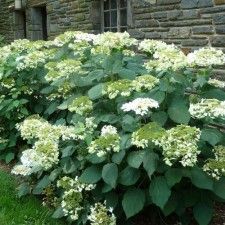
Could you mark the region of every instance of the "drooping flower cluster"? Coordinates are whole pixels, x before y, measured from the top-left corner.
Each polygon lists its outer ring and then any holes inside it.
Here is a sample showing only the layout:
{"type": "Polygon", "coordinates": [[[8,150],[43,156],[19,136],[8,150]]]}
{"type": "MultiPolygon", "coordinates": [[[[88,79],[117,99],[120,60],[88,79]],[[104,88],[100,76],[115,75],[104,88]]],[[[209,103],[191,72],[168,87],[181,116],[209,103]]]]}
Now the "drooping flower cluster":
{"type": "Polygon", "coordinates": [[[160,127],[157,123],[153,122],[152,122],[145,125],[138,130],[132,134],[132,144],[136,146],[141,148],[145,148],[149,146],[150,143],[158,144],[158,140],[162,137],[165,131],[164,128],[160,127]]]}
{"type": "Polygon", "coordinates": [[[158,145],[162,147],[163,151],[164,160],[167,165],[172,166],[173,164],[174,163],[178,161],[185,167],[189,166],[192,167],[196,164],[197,160],[197,156],[201,153],[198,149],[198,145],[197,144],[200,138],[200,133],[201,135],[200,129],[197,128],[184,125],[178,125],[178,126],[166,131],[164,135],[158,140],[158,145]]]}
{"type": "Polygon", "coordinates": [[[96,185],[89,184],[85,184],[80,182],[78,177],[75,177],[75,179],[73,179],[69,177],[63,177],[57,182],[57,186],[62,188],[65,190],[63,194],[62,199],[61,205],[65,216],[69,216],[73,221],[76,221],[79,217],[80,212],[84,209],[84,207],[85,193],[94,189],[96,185]]]}
{"type": "Polygon", "coordinates": [[[161,50],[167,48],[168,45],[165,42],[157,40],[152,40],[146,39],[142,41],[139,44],[138,50],[139,49],[141,51],[151,54],[151,55],[155,53],[156,51],[161,50]]]}
{"type": "Polygon", "coordinates": [[[107,209],[105,202],[104,204],[100,203],[96,203],[92,208],[91,206],[91,212],[89,216],[88,215],[88,220],[89,220],[91,225],[116,225],[116,218],[114,214],[113,213],[113,209],[111,208],[107,209]]]}
{"type": "Polygon", "coordinates": [[[130,96],[131,93],[133,89],[132,82],[133,81],[129,80],[123,79],[124,80],[120,80],[113,82],[109,82],[105,84],[105,88],[103,90],[103,94],[107,94],[111,100],[115,98],[119,95],[124,96],[130,96]]]}
{"type": "Polygon", "coordinates": [[[209,174],[209,175],[218,180],[223,176],[225,176],[225,147],[221,145],[217,146],[214,147],[213,151],[215,155],[215,159],[209,159],[205,165],[204,164],[203,170],[209,174]]]}
{"type": "Polygon", "coordinates": [[[145,63],[145,65],[146,69],[150,71],[154,70],[158,72],[162,71],[166,71],[170,70],[175,71],[182,69],[188,66],[187,58],[183,52],[177,47],[174,45],[168,45],[164,48],[161,48],[154,52],[153,56],[153,59],[145,63]]]}
{"type": "Polygon", "coordinates": [[[225,101],[220,101],[216,99],[201,99],[201,101],[197,103],[190,104],[189,112],[193,118],[201,119],[206,118],[208,117],[213,119],[218,118],[224,118],[225,116],[225,101]]]}
{"type": "Polygon", "coordinates": [[[77,114],[84,115],[90,113],[93,109],[93,104],[89,97],[87,96],[82,96],[80,97],[79,97],[73,100],[71,104],[69,104],[68,109],[71,112],[76,112],[77,114]]]}
{"type": "Polygon", "coordinates": [[[34,69],[41,65],[45,65],[43,64],[49,59],[53,59],[55,55],[55,50],[53,49],[49,50],[41,51],[34,51],[25,55],[18,57],[17,57],[16,61],[18,62],[17,66],[17,70],[19,71],[27,69],[34,69]]]}
{"type": "Polygon", "coordinates": [[[216,79],[212,79],[210,78],[208,82],[208,84],[209,84],[215,87],[221,88],[225,88],[225,82],[223,81],[218,80],[216,79]]]}
{"type": "Polygon", "coordinates": [[[148,114],[150,110],[150,109],[154,108],[158,108],[159,107],[159,103],[153,99],[149,98],[138,98],[130,102],[126,103],[122,105],[121,109],[125,112],[135,111],[135,114],[143,116],[148,114]]]}
{"type": "Polygon", "coordinates": [[[120,150],[120,137],[117,132],[117,129],[114,127],[110,125],[111,126],[104,126],[101,131],[101,136],[97,139],[91,142],[90,146],[88,147],[88,151],[91,155],[92,154],[96,153],[98,157],[102,157],[106,155],[111,152],[119,152],[120,150]]]}
{"type": "Polygon", "coordinates": [[[64,141],[71,140],[84,140],[87,135],[92,133],[96,127],[93,117],[85,119],[85,124],[81,123],[81,122],[76,124],[76,127],[72,126],[57,125],[52,125],[38,116],[34,116],[27,119],[22,123],[17,125],[17,128],[20,132],[23,139],[32,140],[36,141],[31,149],[25,150],[22,154],[21,161],[22,165],[15,166],[12,172],[15,174],[28,175],[32,173],[36,172],[36,169],[42,169],[47,170],[51,168],[58,163],[59,159],[59,152],[58,145],[60,138],[64,141]]]}
{"type": "Polygon", "coordinates": [[[115,98],[119,95],[124,96],[130,96],[133,91],[139,92],[148,90],[152,90],[159,82],[159,79],[156,78],[150,75],[141,75],[143,76],[139,76],[135,79],[131,81],[131,80],[124,79],[112,82],[109,82],[105,84],[105,88],[103,90],[103,94],[104,94],[108,95],[110,99],[114,99],[115,98]]]}
{"type": "Polygon", "coordinates": [[[93,42],[93,45],[96,47],[92,49],[92,53],[95,54],[101,53],[104,54],[109,55],[113,49],[122,50],[125,48],[128,48],[137,44],[137,40],[133,38],[131,38],[129,34],[127,32],[121,33],[105,32],[105,33],[97,35],[93,42]]]}
{"type": "Polygon", "coordinates": [[[188,63],[192,66],[206,67],[210,67],[216,65],[221,65],[225,64],[225,55],[222,51],[211,47],[212,48],[202,48],[193,52],[194,53],[189,53],[187,57],[188,61],[188,63]]]}
{"type": "Polygon", "coordinates": [[[53,81],[55,81],[61,78],[67,78],[73,74],[79,74],[82,72],[81,67],[82,64],[80,60],[76,59],[66,59],[60,62],[50,62],[45,65],[45,68],[48,69],[48,72],[45,78],[48,82],[53,81]]]}

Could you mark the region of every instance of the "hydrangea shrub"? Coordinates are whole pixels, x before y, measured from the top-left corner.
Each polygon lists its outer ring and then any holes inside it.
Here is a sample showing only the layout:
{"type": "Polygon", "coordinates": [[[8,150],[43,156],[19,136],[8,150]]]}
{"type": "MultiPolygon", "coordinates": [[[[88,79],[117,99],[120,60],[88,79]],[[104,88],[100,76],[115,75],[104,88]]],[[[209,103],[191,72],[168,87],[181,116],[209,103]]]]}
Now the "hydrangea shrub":
{"type": "Polygon", "coordinates": [[[212,66],[225,64],[225,56],[222,51],[211,48],[203,48],[186,55],[176,46],[153,40],[144,40],[140,42],[130,37],[128,33],[105,33],[96,35],[79,32],[67,32],[52,41],[31,42],[27,40],[18,40],[7,46],[1,48],[0,57],[1,98],[0,103],[1,127],[1,143],[2,155],[10,162],[15,150],[19,151],[19,163],[11,170],[14,174],[24,176],[26,182],[19,187],[19,195],[31,193],[44,196],[45,203],[54,206],[56,210],[53,216],[57,218],[66,217],[71,224],[83,225],[87,224],[100,225],[131,224],[134,216],[151,207],[165,216],[175,213],[183,224],[188,224],[190,219],[187,215],[191,208],[196,221],[201,225],[209,224],[213,215],[213,206],[215,201],[225,201],[225,125],[225,83],[212,77],[212,66]]]}

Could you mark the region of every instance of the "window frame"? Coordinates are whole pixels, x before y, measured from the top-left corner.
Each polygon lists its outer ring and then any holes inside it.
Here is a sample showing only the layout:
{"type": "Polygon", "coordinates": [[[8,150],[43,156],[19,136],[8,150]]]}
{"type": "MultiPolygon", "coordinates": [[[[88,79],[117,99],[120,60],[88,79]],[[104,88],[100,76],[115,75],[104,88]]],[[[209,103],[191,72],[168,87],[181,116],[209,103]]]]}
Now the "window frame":
{"type": "MultiPolygon", "coordinates": [[[[113,9],[109,8],[109,10],[106,10],[104,8],[104,0],[101,0],[101,32],[105,32],[105,28],[106,30],[107,28],[110,30],[114,28],[118,29],[117,30],[116,32],[121,32],[121,27],[122,29],[125,28],[127,32],[127,30],[132,26],[132,21],[131,4],[131,0],[126,0],[127,2],[127,3],[126,7],[120,7],[121,5],[120,6],[121,1],[120,0],[116,0],[117,5],[116,8],[117,9],[113,9]],[[111,13],[112,11],[116,11],[117,12],[117,16],[116,27],[112,26],[111,25],[111,13]],[[126,21],[127,21],[126,25],[122,26],[121,25],[121,15],[120,11],[122,10],[126,10],[126,21]],[[108,11],[110,14],[110,23],[109,27],[105,27],[105,12],[107,12],[108,11]]],[[[110,0],[111,3],[112,0],[110,0]]]]}

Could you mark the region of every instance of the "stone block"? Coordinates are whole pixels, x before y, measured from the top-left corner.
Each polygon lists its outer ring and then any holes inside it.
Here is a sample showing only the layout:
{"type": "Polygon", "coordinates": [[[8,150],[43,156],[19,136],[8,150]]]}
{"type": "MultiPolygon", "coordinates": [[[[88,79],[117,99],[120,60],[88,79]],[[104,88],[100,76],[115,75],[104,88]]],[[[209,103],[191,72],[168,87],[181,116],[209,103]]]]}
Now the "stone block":
{"type": "Polygon", "coordinates": [[[215,14],[213,17],[214,23],[217,24],[225,24],[225,13],[218,13],[220,14],[215,14]]]}
{"type": "Polygon", "coordinates": [[[182,0],[181,3],[181,8],[184,9],[198,8],[205,7],[212,7],[213,5],[213,4],[212,0],[182,0]]]}
{"type": "Polygon", "coordinates": [[[193,34],[213,34],[214,32],[213,26],[195,26],[197,27],[193,27],[192,30],[193,34]]]}
{"type": "Polygon", "coordinates": [[[215,27],[217,35],[218,34],[225,34],[225,25],[219,25],[215,27]]]}
{"type": "Polygon", "coordinates": [[[210,38],[211,44],[213,47],[224,47],[225,45],[225,35],[222,35],[218,36],[213,36],[210,38]]]}
{"type": "Polygon", "coordinates": [[[179,3],[182,1],[180,0],[157,0],[157,4],[161,5],[174,4],[179,3]]]}
{"type": "Polygon", "coordinates": [[[191,28],[187,27],[178,27],[180,28],[174,27],[173,29],[172,27],[168,33],[168,38],[181,38],[179,39],[188,38],[190,36],[191,28]]]}
{"type": "Polygon", "coordinates": [[[187,46],[187,47],[191,46],[189,47],[198,46],[206,46],[208,43],[209,42],[208,39],[198,39],[200,40],[196,39],[188,39],[190,40],[186,40],[182,41],[182,46],[187,46]]]}
{"type": "Polygon", "coordinates": [[[215,5],[220,5],[225,4],[225,0],[214,0],[215,5]]]}

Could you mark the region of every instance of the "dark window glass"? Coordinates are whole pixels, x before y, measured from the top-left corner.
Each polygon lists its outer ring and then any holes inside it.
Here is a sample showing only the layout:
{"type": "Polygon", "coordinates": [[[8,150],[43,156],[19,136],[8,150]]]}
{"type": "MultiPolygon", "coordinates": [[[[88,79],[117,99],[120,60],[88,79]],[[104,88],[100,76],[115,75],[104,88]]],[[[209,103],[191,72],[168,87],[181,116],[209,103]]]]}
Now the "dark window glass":
{"type": "MultiPolygon", "coordinates": [[[[117,9],[117,0],[111,0],[111,9],[117,9]]],[[[118,0],[118,1],[119,1],[120,0],[118,0]]]]}
{"type": "Polygon", "coordinates": [[[109,10],[109,1],[111,0],[104,0],[104,10],[109,10]]]}
{"type": "Polygon", "coordinates": [[[127,0],[121,0],[120,3],[120,7],[122,8],[127,7],[127,0]]]}
{"type": "Polygon", "coordinates": [[[120,10],[121,15],[120,13],[120,19],[121,21],[120,22],[121,26],[127,26],[127,10],[126,9],[120,10]]]}
{"type": "Polygon", "coordinates": [[[112,27],[116,27],[117,25],[117,11],[112,11],[111,14],[111,25],[112,27]]]}
{"type": "Polygon", "coordinates": [[[110,12],[105,12],[104,15],[104,27],[110,27],[110,12]]]}

